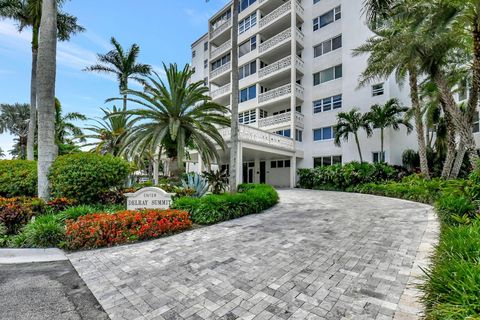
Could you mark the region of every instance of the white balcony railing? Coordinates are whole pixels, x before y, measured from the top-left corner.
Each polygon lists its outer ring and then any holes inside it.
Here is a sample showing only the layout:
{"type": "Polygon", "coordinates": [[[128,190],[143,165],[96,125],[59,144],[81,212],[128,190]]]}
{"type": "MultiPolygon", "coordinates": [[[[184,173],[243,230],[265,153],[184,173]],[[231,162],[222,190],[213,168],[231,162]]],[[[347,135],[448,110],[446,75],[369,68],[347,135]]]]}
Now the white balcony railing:
{"type": "MultiPolygon", "coordinates": [[[[292,112],[288,112],[276,115],[260,119],[259,118],[258,124],[259,128],[270,128],[283,126],[287,125],[291,122],[292,118],[292,112]]],[[[299,128],[303,129],[304,127],[304,115],[298,112],[295,112],[296,126],[299,128]]]]}
{"type": "Polygon", "coordinates": [[[225,94],[230,93],[231,89],[231,85],[230,83],[217,89],[212,91],[211,94],[210,93],[212,99],[214,99],[225,94]]]}
{"type": "Polygon", "coordinates": [[[221,25],[215,29],[210,31],[210,39],[212,39],[216,37],[221,34],[232,26],[232,19],[230,19],[226,21],[221,25]]]}
{"type": "Polygon", "coordinates": [[[296,28],[296,38],[302,42],[303,42],[305,37],[303,32],[297,27],[296,28]]]}
{"type": "Polygon", "coordinates": [[[286,40],[291,38],[292,33],[291,28],[289,28],[262,43],[259,47],[259,53],[261,53],[265,52],[283,42],[286,40]]]}
{"type": "Polygon", "coordinates": [[[218,56],[227,50],[231,48],[232,45],[231,40],[229,40],[224,43],[216,48],[212,49],[211,53],[211,57],[212,59],[218,56]]]}
{"type": "MultiPolygon", "coordinates": [[[[292,65],[292,58],[293,57],[290,56],[283,58],[259,70],[259,79],[262,79],[270,75],[283,70],[289,69],[292,65]]],[[[304,68],[304,63],[302,59],[301,59],[297,56],[295,59],[295,64],[296,68],[303,72],[304,68]]]]}
{"type": "MultiPolygon", "coordinates": [[[[294,147],[294,143],[293,139],[275,134],[265,131],[249,126],[239,124],[239,140],[245,142],[253,143],[257,144],[270,146],[276,148],[285,149],[289,151],[295,151],[294,147]]],[[[220,133],[226,142],[229,142],[231,139],[231,128],[225,128],[220,130],[220,133]]]]}
{"type": "Polygon", "coordinates": [[[285,3],[279,7],[268,14],[259,21],[259,27],[262,28],[268,25],[279,18],[280,17],[291,10],[292,6],[292,1],[298,1],[296,0],[292,0],[285,3]]]}
{"type": "Polygon", "coordinates": [[[304,87],[298,84],[296,84],[295,87],[295,93],[297,97],[302,99],[303,101],[304,95],[304,87]]]}
{"type": "Polygon", "coordinates": [[[301,2],[299,2],[295,0],[296,1],[295,6],[296,6],[296,10],[297,14],[301,15],[302,17],[304,13],[304,9],[300,3],[301,2]]]}
{"type": "Polygon", "coordinates": [[[292,87],[291,83],[286,85],[282,86],[271,90],[261,94],[258,97],[258,102],[260,103],[264,103],[282,97],[289,95],[292,93],[292,87]]]}
{"type": "Polygon", "coordinates": [[[216,78],[218,76],[228,71],[230,71],[231,67],[231,62],[229,63],[227,63],[220,67],[210,72],[210,79],[216,78]]]}

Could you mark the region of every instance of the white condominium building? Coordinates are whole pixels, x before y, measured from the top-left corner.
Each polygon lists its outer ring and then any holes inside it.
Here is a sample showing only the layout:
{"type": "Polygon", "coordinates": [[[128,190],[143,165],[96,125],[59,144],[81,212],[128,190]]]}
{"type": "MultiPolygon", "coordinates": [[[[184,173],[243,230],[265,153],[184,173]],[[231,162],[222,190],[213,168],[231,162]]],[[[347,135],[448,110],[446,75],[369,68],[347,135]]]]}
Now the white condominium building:
{"type": "MultiPolygon", "coordinates": [[[[232,4],[227,5],[209,20],[208,33],[192,44],[192,65],[195,69],[194,81],[203,80],[210,89],[210,94],[215,102],[228,106],[231,100],[231,72],[240,72],[239,136],[239,162],[237,166],[238,182],[266,183],[281,187],[293,187],[296,183],[296,172],[298,168],[309,168],[359,160],[357,148],[352,138],[338,147],[334,144],[334,127],[337,113],[357,107],[363,112],[368,112],[372,104],[382,104],[394,97],[409,107],[408,89],[398,87],[394,78],[359,88],[358,80],[366,65],[367,56],[353,57],[352,50],[363,44],[371,34],[362,11],[364,0],[240,0],[239,30],[232,30],[232,4]],[[231,54],[239,54],[239,70],[231,70],[231,54]],[[238,48],[232,51],[231,40],[232,31],[239,34],[238,48]]],[[[402,151],[409,148],[416,149],[416,134],[407,135],[403,128],[396,132],[387,130],[385,137],[385,160],[393,164],[401,164],[402,151]]],[[[362,132],[360,142],[364,160],[371,162],[378,161],[380,154],[380,133],[376,132],[369,138],[362,132]]],[[[190,170],[201,170],[203,166],[197,155],[193,154],[190,170]]],[[[224,129],[223,134],[226,141],[230,141],[230,129],[224,129]]],[[[228,149],[223,160],[218,166],[226,166],[228,162],[228,149]]]]}

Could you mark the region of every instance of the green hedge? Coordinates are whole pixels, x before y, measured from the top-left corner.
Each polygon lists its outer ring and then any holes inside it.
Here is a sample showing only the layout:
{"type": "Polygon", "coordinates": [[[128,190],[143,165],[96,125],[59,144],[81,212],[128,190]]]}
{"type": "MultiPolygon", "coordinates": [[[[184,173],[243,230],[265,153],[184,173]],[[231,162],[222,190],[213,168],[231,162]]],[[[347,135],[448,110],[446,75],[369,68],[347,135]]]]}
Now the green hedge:
{"type": "Polygon", "coordinates": [[[37,194],[37,164],[35,161],[19,160],[0,160],[0,196],[7,197],[25,196],[32,197],[37,194]]]}
{"type": "Polygon", "coordinates": [[[399,171],[393,167],[388,165],[379,163],[375,164],[353,162],[343,165],[339,164],[330,166],[320,167],[313,169],[298,169],[299,181],[299,185],[303,188],[329,190],[345,190],[353,186],[354,186],[371,182],[379,182],[388,180],[397,179],[399,171]]]}
{"type": "Polygon", "coordinates": [[[130,172],[130,165],[125,160],[108,155],[103,156],[92,153],[80,153],[69,155],[61,156],[57,158],[52,167],[49,175],[52,194],[56,197],[64,197],[77,200],[81,203],[88,203],[97,202],[103,193],[113,189],[122,187],[130,172]]]}
{"type": "Polygon", "coordinates": [[[234,194],[208,195],[201,198],[192,198],[186,197],[180,198],[174,201],[172,208],[188,211],[193,222],[199,224],[210,224],[233,219],[243,216],[260,212],[273,206],[277,203],[279,198],[275,189],[269,185],[249,184],[239,185],[238,193],[234,194]]]}

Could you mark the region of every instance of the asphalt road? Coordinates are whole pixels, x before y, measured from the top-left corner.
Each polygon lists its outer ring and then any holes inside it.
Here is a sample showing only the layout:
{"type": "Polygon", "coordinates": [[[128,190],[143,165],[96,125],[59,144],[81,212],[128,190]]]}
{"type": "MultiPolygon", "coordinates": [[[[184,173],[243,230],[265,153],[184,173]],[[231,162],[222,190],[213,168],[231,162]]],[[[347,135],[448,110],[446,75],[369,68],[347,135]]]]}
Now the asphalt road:
{"type": "Polygon", "coordinates": [[[72,266],[69,261],[16,264],[0,264],[0,320],[75,320],[79,319],[98,320],[108,320],[109,318],[101,306],[72,266]]]}

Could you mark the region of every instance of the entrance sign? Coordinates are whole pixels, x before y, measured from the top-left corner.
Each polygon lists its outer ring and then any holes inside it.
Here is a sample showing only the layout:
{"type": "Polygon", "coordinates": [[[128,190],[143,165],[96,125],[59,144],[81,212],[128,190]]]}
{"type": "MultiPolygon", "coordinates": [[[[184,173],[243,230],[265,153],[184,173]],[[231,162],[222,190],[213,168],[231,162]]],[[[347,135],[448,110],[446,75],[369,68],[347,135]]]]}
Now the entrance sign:
{"type": "Polygon", "coordinates": [[[175,194],[168,193],[161,189],[156,187],[146,187],[148,188],[143,188],[134,193],[126,193],[125,195],[127,198],[127,210],[150,209],[167,209],[170,207],[172,200],[172,196],[175,194]]]}

